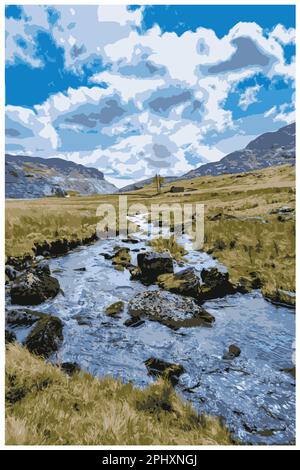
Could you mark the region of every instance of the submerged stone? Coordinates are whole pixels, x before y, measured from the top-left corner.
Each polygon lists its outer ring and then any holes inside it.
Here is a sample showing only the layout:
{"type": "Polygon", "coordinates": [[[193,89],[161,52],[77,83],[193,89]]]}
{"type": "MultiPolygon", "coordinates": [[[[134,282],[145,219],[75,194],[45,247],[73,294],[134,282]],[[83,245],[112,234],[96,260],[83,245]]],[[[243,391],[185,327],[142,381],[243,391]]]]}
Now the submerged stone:
{"type": "Polygon", "coordinates": [[[228,351],[225,352],[223,356],[224,361],[225,360],[230,360],[239,357],[241,353],[241,349],[237,346],[233,344],[229,346],[228,351]]]}
{"type": "Polygon", "coordinates": [[[105,309],[107,315],[112,316],[116,315],[120,313],[124,310],[124,307],[125,305],[123,301],[118,301],[112,304],[108,307],[107,306],[106,311],[105,309]]]}
{"type": "Polygon", "coordinates": [[[177,384],[180,376],[182,374],[185,372],[184,367],[179,364],[173,364],[157,358],[152,357],[147,359],[144,363],[148,371],[149,375],[157,377],[160,376],[169,380],[170,380],[173,385],[177,384]]]}

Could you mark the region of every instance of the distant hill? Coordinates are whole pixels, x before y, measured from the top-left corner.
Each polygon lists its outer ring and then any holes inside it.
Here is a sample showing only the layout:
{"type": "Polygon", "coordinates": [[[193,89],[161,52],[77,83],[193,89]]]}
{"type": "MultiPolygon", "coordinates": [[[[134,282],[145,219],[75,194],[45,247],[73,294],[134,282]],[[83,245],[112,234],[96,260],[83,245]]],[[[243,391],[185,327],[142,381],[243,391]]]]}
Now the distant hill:
{"type": "Polygon", "coordinates": [[[244,149],[230,153],[217,162],[207,163],[185,174],[181,179],[191,179],[197,177],[209,175],[217,175],[227,173],[238,173],[256,170],[272,166],[295,163],[295,122],[279,129],[278,131],[265,133],[261,135],[249,143],[244,149]]]}
{"type": "MultiPolygon", "coordinates": [[[[152,183],[153,181],[153,177],[151,178],[145,179],[132,184],[126,186],[120,189],[119,188],[119,192],[129,192],[137,190],[142,188],[147,185],[152,183]]],[[[181,179],[181,177],[176,177],[172,176],[174,177],[163,177],[164,179],[164,184],[170,183],[179,179],[181,179]]]]}
{"type": "Polygon", "coordinates": [[[38,157],[7,155],[5,157],[5,190],[6,198],[37,198],[47,196],[64,196],[71,192],[71,194],[85,195],[92,194],[113,193],[117,191],[116,187],[105,180],[103,173],[95,168],[89,168],[71,161],[67,161],[59,158],[52,158],[46,159],[38,157]]]}

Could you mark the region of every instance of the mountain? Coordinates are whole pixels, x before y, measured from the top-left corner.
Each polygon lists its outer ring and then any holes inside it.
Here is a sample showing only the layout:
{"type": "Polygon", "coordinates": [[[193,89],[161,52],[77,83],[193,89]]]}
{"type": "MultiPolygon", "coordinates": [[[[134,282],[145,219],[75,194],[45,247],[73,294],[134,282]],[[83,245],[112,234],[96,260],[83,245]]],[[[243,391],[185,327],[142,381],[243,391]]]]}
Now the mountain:
{"type": "Polygon", "coordinates": [[[105,180],[103,173],[95,168],[89,168],[71,161],[67,161],[59,158],[52,158],[46,159],[38,157],[21,156],[7,155],[5,157],[5,188],[6,198],[37,198],[47,196],[64,196],[71,192],[74,194],[83,195],[105,193],[113,193],[117,191],[116,187],[105,180]]]}
{"type": "MultiPolygon", "coordinates": [[[[129,192],[137,190],[142,188],[148,184],[152,183],[153,182],[153,178],[154,177],[143,180],[137,182],[126,186],[120,189],[119,188],[119,192],[129,192]]],[[[175,176],[171,177],[163,177],[164,179],[164,183],[162,184],[166,184],[177,180],[181,178],[180,177],[176,177],[175,176]]]]}
{"type": "Polygon", "coordinates": [[[295,122],[274,132],[264,133],[249,143],[244,149],[230,153],[217,162],[207,163],[185,174],[181,179],[191,179],[197,177],[209,175],[217,175],[227,173],[238,173],[251,171],[272,166],[295,163],[295,122]]]}

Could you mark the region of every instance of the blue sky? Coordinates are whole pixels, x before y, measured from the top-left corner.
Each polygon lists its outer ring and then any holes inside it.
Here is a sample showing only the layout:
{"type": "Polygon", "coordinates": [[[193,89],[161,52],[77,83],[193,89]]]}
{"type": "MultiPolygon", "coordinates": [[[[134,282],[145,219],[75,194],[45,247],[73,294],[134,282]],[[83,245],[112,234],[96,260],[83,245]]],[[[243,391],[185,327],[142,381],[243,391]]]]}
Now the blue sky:
{"type": "Polygon", "coordinates": [[[155,173],[179,175],[207,161],[218,160],[227,153],[242,147],[258,134],[279,128],[294,120],[295,54],[295,12],[293,6],[129,6],[100,7],[94,6],[23,6],[11,5],[6,8],[6,152],[20,154],[24,153],[45,157],[57,156],[99,168],[111,180],[120,186],[124,183],[150,176],[155,173]]]}

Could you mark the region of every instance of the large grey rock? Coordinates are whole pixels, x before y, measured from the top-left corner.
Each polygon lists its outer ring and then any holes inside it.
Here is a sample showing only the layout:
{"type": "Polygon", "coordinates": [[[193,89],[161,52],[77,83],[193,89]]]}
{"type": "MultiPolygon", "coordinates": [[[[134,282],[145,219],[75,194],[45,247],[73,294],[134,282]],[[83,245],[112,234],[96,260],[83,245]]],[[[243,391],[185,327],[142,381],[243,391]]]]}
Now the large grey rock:
{"type": "Polygon", "coordinates": [[[182,297],[166,291],[159,291],[149,291],[140,293],[130,300],[128,306],[128,313],[133,317],[139,318],[144,317],[150,320],[159,322],[171,328],[190,327],[204,325],[209,325],[215,321],[214,317],[207,312],[192,299],[187,297],[182,297]]]}
{"type": "Polygon", "coordinates": [[[58,280],[54,278],[42,270],[34,270],[30,269],[17,277],[13,283],[10,291],[12,304],[27,305],[37,305],[47,300],[47,299],[55,297],[59,293],[60,289],[58,280]]]}

